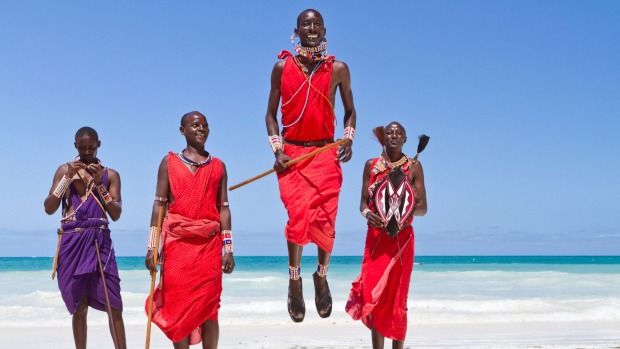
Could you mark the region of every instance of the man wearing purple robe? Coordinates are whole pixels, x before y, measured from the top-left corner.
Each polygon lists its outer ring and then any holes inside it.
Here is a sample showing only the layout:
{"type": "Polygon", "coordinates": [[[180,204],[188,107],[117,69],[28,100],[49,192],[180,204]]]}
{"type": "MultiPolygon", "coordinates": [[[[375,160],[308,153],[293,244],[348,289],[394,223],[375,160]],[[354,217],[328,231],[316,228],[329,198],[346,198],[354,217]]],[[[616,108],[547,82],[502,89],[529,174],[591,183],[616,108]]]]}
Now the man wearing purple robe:
{"type": "Polygon", "coordinates": [[[87,330],[87,315],[89,306],[104,312],[109,304],[110,328],[116,347],[124,349],[126,345],[120,289],[120,283],[113,245],[108,227],[108,217],[114,221],[119,219],[122,212],[120,175],[114,170],[103,166],[97,157],[97,151],[101,144],[96,131],[89,127],[82,127],[76,132],[74,145],[79,154],[74,161],[61,165],[57,170],[49,193],[44,202],[45,212],[51,216],[62,205],[61,227],[58,231],[59,239],[54,265],[53,277],[57,270],[59,288],[63,299],[72,318],[73,331],[76,348],[86,348],[87,330]]]}

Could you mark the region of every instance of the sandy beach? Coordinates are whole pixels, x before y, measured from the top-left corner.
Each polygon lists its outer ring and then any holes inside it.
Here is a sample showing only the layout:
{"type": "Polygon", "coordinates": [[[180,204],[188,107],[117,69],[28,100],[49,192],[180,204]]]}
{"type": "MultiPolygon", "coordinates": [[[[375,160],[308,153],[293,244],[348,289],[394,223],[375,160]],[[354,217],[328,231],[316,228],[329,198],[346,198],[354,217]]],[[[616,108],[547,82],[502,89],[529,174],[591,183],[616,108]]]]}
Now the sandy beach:
{"type": "MultiPolygon", "coordinates": [[[[527,348],[558,349],[601,349],[620,348],[620,334],[618,322],[553,323],[493,324],[469,325],[457,324],[445,325],[410,325],[405,348],[433,348],[506,349],[527,348]]],[[[300,348],[316,349],[323,348],[357,349],[371,348],[369,332],[361,323],[349,322],[345,323],[319,319],[298,324],[284,321],[274,326],[246,325],[241,326],[221,325],[220,348],[273,348],[277,349],[300,348]]],[[[38,328],[35,334],[32,328],[0,328],[0,347],[32,349],[39,348],[74,348],[70,325],[66,326],[38,328]]],[[[113,348],[107,326],[96,325],[89,328],[88,347],[96,349],[113,348]]],[[[146,326],[130,325],[126,327],[127,343],[129,348],[144,348],[146,326]]],[[[151,336],[151,349],[172,348],[171,344],[158,328],[154,327],[151,336]]]]}

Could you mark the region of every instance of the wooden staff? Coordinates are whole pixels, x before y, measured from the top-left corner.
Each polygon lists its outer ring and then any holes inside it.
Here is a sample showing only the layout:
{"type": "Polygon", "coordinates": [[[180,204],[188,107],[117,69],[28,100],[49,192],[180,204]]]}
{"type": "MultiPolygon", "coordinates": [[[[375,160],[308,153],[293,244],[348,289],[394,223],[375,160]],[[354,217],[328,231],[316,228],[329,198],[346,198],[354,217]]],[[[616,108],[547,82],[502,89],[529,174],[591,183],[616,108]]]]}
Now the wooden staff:
{"type": "Polygon", "coordinates": [[[62,230],[58,228],[57,233],[58,236],[57,241],[57,246],[52,265],[52,280],[54,280],[57,271],[58,259],[59,251],[61,246],[62,234],[62,230]]]}
{"type": "MultiPolygon", "coordinates": [[[[151,282],[149,302],[148,315],[147,329],[145,349],[149,349],[150,345],[150,338],[151,330],[152,316],[154,299],[154,292],[156,277],[156,272],[151,272],[151,282]]],[[[165,204],[159,207],[157,228],[156,235],[156,239],[153,259],[155,268],[157,268],[161,231],[163,223],[164,210],[165,204]]]]}
{"type": "Polygon", "coordinates": [[[106,302],[106,310],[108,314],[109,320],[111,327],[112,337],[114,344],[115,348],[117,349],[119,348],[118,341],[114,320],[112,313],[107,286],[104,273],[97,239],[95,239],[95,246],[98,262],[101,277],[103,285],[106,302]]]}
{"type": "MultiPolygon", "coordinates": [[[[327,150],[340,145],[349,140],[346,138],[338,141],[334,143],[331,143],[310,153],[289,161],[284,164],[290,167],[299,162],[307,159],[327,150]]],[[[228,188],[230,192],[231,191],[257,180],[270,174],[276,171],[273,168],[260,174],[228,188]]]]}

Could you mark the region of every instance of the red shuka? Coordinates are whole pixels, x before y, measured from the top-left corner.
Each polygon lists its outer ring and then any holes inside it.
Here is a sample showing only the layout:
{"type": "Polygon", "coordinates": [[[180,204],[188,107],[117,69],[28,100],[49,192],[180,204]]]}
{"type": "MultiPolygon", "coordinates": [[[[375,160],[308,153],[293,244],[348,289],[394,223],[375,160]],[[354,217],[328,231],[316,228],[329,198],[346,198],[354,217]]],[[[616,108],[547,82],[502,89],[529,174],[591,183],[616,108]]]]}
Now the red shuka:
{"type": "Polygon", "coordinates": [[[334,138],[335,119],[334,110],[329,98],[334,56],[330,57],[318,65],[311,77],[307,77],[297,64],[291,53],[283,50],[278,57],[286,59],[282,73],[280,90],[282,102],[281,110],[282,116],[281,120],[283,127],[281,134],[286,139],[296,141],[313,141],[334,138]]]}
{"type": "MultiPolygon", "coordinates": [[[[222,241],[219,222],[220,218],[216,204],[219,185],[223,174],[223,167],[219,159],[213,158],[210,164],[199,167],[196,173],[192,173],[176,154],[169,152],[168,171],[171,191],[174,201],[170,204],[162,229],[162,275],[154,297],[153,322],[158,325],[168,338],[176,343],[190,335],[190,344],[198,344],[201,340],[201,326],[206,320],[218,321],[218,313],[222,288],[222,241]]],[[[146,308],[147,313],[149,301],[147,297],[146,308]]]]}
{"type": "MultiPolygon", "coordinates": [[[[294,165],[288,170],[278,175],[281,199],[287,209],[289,218],[285,230],[285,236],[288,241],[301,245],[312,242],[330,254],[333,248],[335,233],[335,221],[338,208],[338,198],[342,182],[342,173],[337,156],[337,149],[333,148],[307,160],[294,165]]],[[[281,78],[282,114],[283,136],[284,140],[301,141],[310,141],[330,139],[334,137],[334,112],[329,97],[334,56],[322,62],[309,79],[303,73],[290,52],[282,51],[278,57],[286,59],[281,78]]],[[[317,149],[316,147],[304,147],[284,143],[284,153],[292,159],[302,156],[317,149]]]]}
{"type": "MultiPolygon", "coordinates": [[[[414,235],[413,228],[409,225],[399,232],[396,237],[391,238],[381,229],[368,227],[362,264],[361,273],[353,283],[349,298],[346,306],[346,310],[354,320],[361,320],[370,329],[375,329],[383,336],[391,339],[403,341],[406,335],[407,327],[407,299],[414,258],[414,235]]],[[[371,172],[369,184],[369,206],[374,212],[373,193],[375,184],[387,175],[389,171],[383,171],[375,174],[371,172]]],[[[404,173],[409,176],[410,167],[408,163],[402,168],[404,173]]],[[[375,159],[372,164],[373,168],[379,159],[375,159]]],[[[411,224],[413,216],[406,223],[411,224]]]]}

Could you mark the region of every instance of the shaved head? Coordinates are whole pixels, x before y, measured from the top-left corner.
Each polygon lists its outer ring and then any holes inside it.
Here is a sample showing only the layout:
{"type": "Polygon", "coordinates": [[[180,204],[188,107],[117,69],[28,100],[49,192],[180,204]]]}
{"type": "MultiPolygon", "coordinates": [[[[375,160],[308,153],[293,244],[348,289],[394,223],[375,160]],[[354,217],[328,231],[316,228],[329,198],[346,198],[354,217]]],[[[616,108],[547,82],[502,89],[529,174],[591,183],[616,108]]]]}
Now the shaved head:
{"type": "Polygon", "coordinates": [[[404,127],[398,122],[395,121],[391,122],[383,128],[386,130],[391,126],[396,126],[402,129],[404,135],[406,136],[406,131],[404,127]]]}
{"type": "Polygon", "coordinates": [[[192,111],[183,115],[180,122],[181,126],[184,126],[185,121],[191,116],[196,115],[203,116],[206,120],[206,118],[204,115],[197,111],[192,111]]]}
{"type": "Polygon", "coordinates": [[[307,9],[300,13],[297,18],[297,28],[299,28],[302,17],[306,14],[310,12],[314,12],[317,16],[321,18],[322,21],[324,21],[322,16],[317,10],[313,9],[307,9]]]}
{"type": "Polygon", "coordinates": [[[90,127],[86,126],[81,128],[76,132],[75,137],[76,142],[80,137],[85,135],[95,139],[96,140],[98,140],[98,135],[95,129],[94,129],[90,127]]]}

